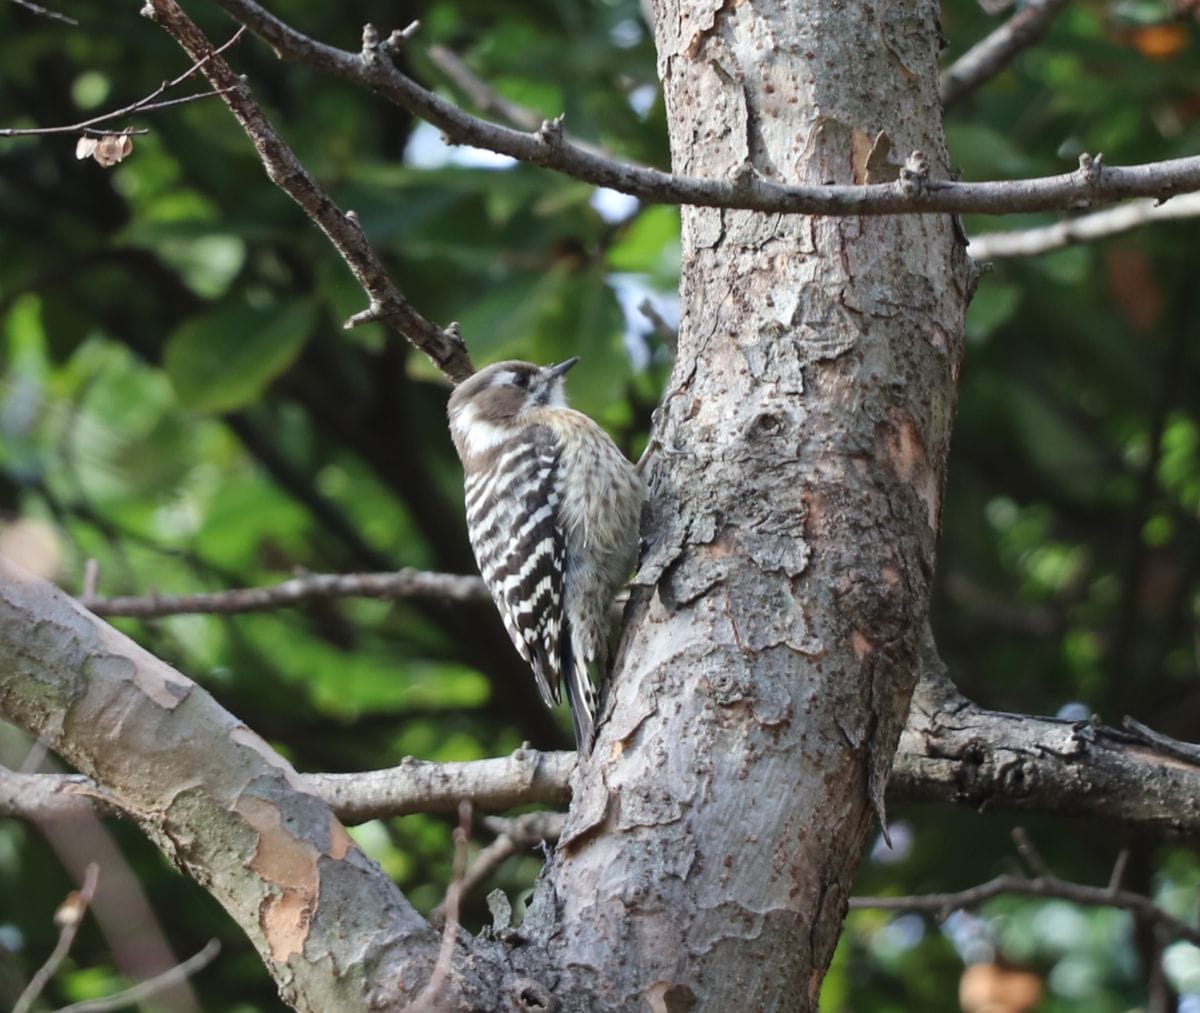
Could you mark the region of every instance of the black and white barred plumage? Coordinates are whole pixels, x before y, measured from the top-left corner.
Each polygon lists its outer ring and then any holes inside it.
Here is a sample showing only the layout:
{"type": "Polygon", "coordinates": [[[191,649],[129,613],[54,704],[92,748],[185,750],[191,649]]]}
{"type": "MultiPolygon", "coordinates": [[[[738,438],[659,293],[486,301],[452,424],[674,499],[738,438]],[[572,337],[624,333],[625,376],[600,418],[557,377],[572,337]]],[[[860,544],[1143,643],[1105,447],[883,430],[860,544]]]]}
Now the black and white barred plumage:
{"type": "Polygon", "coordinates": [[[479,372],[455,389],[448,406],[452,437],[464,465],[468,531],[477,561],[513,643],[532,668],[540,694],[548,707],[559,701],[560,685],[566,688],[579,750],[590,751],[598,700],[588,667],[595,666],[601,678],[606,677],[608,660],[608,607],[634,565],[644,487],[637,473],[599,426],[586,416],[565,406],[561,377],[577,360],[573,359],[552,368],[521,362],[501,362],[479,372]]]}

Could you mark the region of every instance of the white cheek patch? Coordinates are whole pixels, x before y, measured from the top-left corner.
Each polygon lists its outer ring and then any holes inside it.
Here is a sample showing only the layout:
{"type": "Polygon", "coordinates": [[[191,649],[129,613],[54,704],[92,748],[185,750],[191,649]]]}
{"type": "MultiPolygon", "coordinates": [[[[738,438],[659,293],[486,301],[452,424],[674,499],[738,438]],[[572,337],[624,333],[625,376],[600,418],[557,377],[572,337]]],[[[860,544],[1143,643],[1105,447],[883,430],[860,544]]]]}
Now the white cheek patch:
{"type": "Polygon", "coordinates": [[[456,413],[454,425],[469,453],[473,456],[486,454],[508,440],[512,434],[510,430],[479,419],[474,406],[469,404],[456,413]]]}
{"type": "Polygon", "coordinates": [[[549,407],[562,408],[567,406],[564,388],[564,383],[561,377],[554,381],[554,383],[549,393],[548,402],[549,407]]]}

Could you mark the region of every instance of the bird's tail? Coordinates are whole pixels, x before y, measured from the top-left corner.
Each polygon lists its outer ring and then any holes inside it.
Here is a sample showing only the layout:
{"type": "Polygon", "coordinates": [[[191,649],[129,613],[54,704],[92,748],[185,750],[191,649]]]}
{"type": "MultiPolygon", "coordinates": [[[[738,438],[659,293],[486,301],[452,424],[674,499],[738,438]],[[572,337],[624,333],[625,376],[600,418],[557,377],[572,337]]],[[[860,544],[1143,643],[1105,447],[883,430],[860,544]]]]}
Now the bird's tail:
{"type": "Polygon", "coordinates": [[[561,636],[561,677],[570,707],[577,749],[582,756],[590,756],[595,733],[595,719],[598,699],[589,674],[586,659],[576,654],[571,628],[567,622],[561,636]]]}

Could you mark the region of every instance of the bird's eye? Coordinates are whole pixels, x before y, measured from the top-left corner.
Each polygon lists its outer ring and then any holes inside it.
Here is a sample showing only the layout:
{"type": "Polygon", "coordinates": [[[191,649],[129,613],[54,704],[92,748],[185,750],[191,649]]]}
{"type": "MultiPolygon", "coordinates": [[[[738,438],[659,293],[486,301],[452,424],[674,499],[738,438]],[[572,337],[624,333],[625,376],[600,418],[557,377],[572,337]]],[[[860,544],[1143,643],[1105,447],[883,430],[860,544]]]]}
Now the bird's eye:
{"type": "Polygon", "coordinates": [[[522,372],[514,374],[513,383],[514,385],[520,388],[528,388],[531,376],[527,373],[522,372]]]}

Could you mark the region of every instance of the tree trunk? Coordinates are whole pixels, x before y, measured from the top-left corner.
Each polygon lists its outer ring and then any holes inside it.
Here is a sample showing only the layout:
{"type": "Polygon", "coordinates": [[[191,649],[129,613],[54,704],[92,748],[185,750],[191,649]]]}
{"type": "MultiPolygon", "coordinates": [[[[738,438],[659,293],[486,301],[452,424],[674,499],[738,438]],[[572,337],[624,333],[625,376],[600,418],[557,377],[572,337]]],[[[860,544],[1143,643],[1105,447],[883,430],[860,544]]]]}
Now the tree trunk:
{"type": "MultiPolygon", "coordinates": [[[[581,769],[562,845],[540,884],[528,922],[561,972],[563,1010],[812,1010],[838,936],[860,851],[873,823],[910,698],[933,561],[971,273],[950,217],[821,218],[690,208],[683,210],[682,318],[675,367],[656,418],[644,556],[594,761],[581,769]]],[[[949,174],[940,121],[937,4],[752,3],[655,0],[656,29],[675,171],[685,175],[801,183],[881,181],[898,177],[888,152],[924,151],[934,175],[949,174]]]]}

